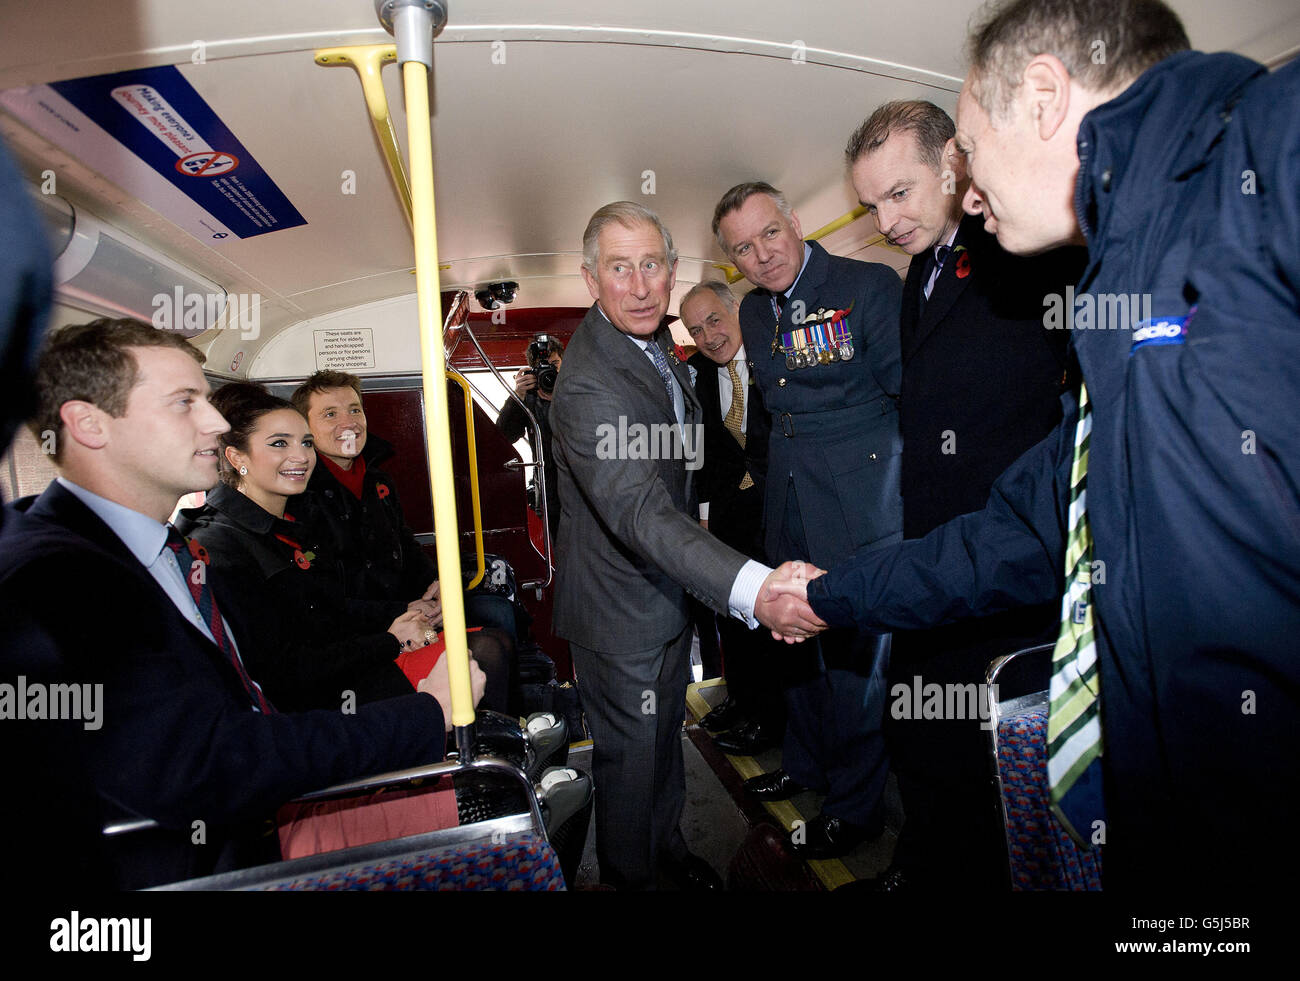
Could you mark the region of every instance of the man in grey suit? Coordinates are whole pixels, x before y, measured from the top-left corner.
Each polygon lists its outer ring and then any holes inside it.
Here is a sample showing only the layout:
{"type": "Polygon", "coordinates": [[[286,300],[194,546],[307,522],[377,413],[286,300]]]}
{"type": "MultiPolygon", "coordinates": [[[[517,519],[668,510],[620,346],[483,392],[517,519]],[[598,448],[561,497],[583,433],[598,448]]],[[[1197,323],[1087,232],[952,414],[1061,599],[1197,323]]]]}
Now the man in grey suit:
{"type": "Polygon", "coordinates": [[[681,738],[690,641],[687,591],[714,609],[755,624],[755,618],[785,636],[806,637],[822,626],[803,606],[777,606],[758,597],[772,570],[721,543],[695,521],[691,508],[704,419],[685,364],[675,356],[664,320],[675,279],[676,255],[670,234],[655,213],[632,202],[615,202],[596,211],[585,230],[582,275],[595,302],[569,344],[550,410],[562,508],[554,621],[556,633],[569,640],[593,740],[597,849],[602,881],[620,888],[653,889],[667,881],[685,887],[719,888],[716,873],[688,852],[679,828],[685,788],[681,738]]]}

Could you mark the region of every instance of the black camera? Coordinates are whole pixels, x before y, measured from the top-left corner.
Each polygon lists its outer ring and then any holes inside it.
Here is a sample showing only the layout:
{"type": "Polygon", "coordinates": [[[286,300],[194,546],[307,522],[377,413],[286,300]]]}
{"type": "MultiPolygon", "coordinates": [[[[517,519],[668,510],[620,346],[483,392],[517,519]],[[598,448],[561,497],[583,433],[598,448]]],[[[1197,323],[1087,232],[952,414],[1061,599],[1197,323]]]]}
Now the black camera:
{"type": "Polygon", "coordinates": [[[527,373],[535,375],[537,379],[537,386],[539,391],[548,395],[552,394],[557,380],[558,370],[553,364],[548,362],[541,365],[536,369],[527,369],[527,373]]]}
{"type": "Polygon", "coordinates": [[[558,368],[548,360],[553,349],[550,337],[545,334],[537,334],[529,346],[528,353],[529,360],[538,367],[525,369],[526,373],[534,375],[537,380],[537,387],[540,392],[549,395],[553,393],[558,374],[558,368]]]}

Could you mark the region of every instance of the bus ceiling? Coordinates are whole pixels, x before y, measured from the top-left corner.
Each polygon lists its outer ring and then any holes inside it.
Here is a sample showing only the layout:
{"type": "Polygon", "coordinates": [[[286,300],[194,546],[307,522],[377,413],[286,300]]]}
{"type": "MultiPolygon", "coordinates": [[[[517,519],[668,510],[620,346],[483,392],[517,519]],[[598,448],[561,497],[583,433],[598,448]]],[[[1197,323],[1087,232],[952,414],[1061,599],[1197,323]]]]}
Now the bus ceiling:
{"type": "MultiPolygon", "coordinates": [[[[870,108],[892,98],[927,98],[952,112],[964,72],[961,42],[981,0],[935,0],[919,8],[910,0],[879,0],[867,12],[857,0],[827,0],[800,8],[759,0],[743,8],[668,0],[647,9],[583,0],[533,5],[483,0],[456,5],[435,46],[432,101],[441,289],[444,293],[510,280],[519,284],[518,297],[496,320],[471,299],[472,323],[489,345],[538,330],[547,310],[571,312],[591,304],[579,274],[581,229],[596,207],[619,198],[643,201],[662,215],[681,254],[675,297],[704,278],[735,277],[710,234],[712,207],[724,189],[742,180],[765,178],[785,190],[807,230],[827,227],[822,242],[830,251],[906,269],[907,257],[882,245],[870,219],[860,218],[842,166],[843,141],[870,108]]],[[[219,372],[272,378],[289,363],[310,366],[321,330],[373,328],[374,372],[415,369],[419,358],[395,335],[414,322],[414,261],[406,209],[386,159],[405,152],[405,113],[397,69],[375,70],[390,107],[392,144],[387,152],[353,72],[322,70],[317,61],[330,49],[392,46],[369,0],[235,0],[219,5],[152,0],[68,0],[27,16],[8,15],[0,38],[0,134],[14,150],[38,193],[57,195],[139,253],[162,255],[191,279],[204,317],[219,307],[222,327],[197,337],[219,372]],[[200,200],[199,187],[224,189],[225,201],[200,200]]],[[[1292,0],[1259,0],[1248,17],[1218,0],[1171,0],[1198,48],[1233,50],[1276,67],[1300,50],[1300,15],[1292,0]]],[[[170,300],[158,308],[189,333],[200,311],[170,300]]]]}

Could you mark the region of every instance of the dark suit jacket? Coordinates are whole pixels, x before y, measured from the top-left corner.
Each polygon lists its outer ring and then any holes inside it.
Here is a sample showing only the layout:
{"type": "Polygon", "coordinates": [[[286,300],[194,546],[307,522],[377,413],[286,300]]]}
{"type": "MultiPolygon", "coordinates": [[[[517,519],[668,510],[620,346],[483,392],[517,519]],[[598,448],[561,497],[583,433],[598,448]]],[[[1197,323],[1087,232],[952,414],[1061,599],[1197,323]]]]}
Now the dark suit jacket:
{"type": "MultiPolygon", "coordinates": [[[[360,708],[354,717],[331,711],[265,715],[255,712],[233,668],[216,646],[182,614],[111,529],[62,486],[52,483],[42,496],[17,502],[0,532],[0,606],[25,610],[41,641],[65,657],[67,682],[103,684],[102,728],[85,733],[95,788],[106,807],[106,815],[127,814],[150,817],[172,831],[136,860],[149,867],[120,873],[119,885],[130,886],[208,873],[229,863],[231,845],[247,844],[253,826],[293,796],[349,778],[440,760],[445,746],[442,712],[434,699],[417,694],[360,708]],[[192,822],[202,820],[206,826],[207,844],[191,844],[192,822]]],[[[259,641],[232,610],[222,610],[240,647],[247,651],[259,641]]]]}
{"type": "Polygon", "coordinates": [[[903,437],[902,486],[905,538],[918,538],[954,516],[983,508],[994,480],[1026,450],[1048,434],[1061,419],[1060,396],[1065,388],[1067,331],[1044,328],[1044,295],[1061,292],[1081,274],[1086,256],[1082,249],[1061,249],[1031,259],[1008,255],[983,228],[980,216],[966,216],[958,230],[954,252],[947,259],[928,300],[922,305],[926,254],[913,257],[904,288],[900,327],[902,350],[901,432],[903,437]]]}
{"type": "Polygon", "coordinates": [[[719,379],[728,377],[727,367],[716,363],[698,351],[688,363],[696,369],[695,391],[703,409],[704,439],[703,465],[700,471],[699,501],[709,503],[709,530],[722,541],[748,556],[761,559],[763,555],[762,519],[770,421],[760,390],[751,373],[746,402],[745,423],[746,446],[742,448],[723,423],[726,410],[720,403],[719,379]],[[739,486],[748,471],[754,485],[742,491],[739,486]]]}
{"type": "Polygon", "coordinates": [[[803,557],[827,569],[859,548],[886,544],[899,539],[902,523],[899,478],[901,444],[895,398],[899,390],[898,316],[902,283],[890,267],[830,255],[819,244],[811,243],[811,256],[784,308],[778,332],[768,291],[752,290],[741,303],[740,319],[747,355],[772,420],[765,513],[767,554],[774,562],[803,557]],[[796,329],[796,317],[815,315],[820,308],[849,311],[843,320],[851,334],[854,351],[852,360],[790,371],[780,350],[772,355],[773,336],[796,329]],[[787,490],[793,477],[807,546],[804,555],[779,554],[786,513],[787,490]]]}
{"type": "MultiPolygon", "coordinates": [[[[1031,259],[1009,255],[984,231],[981,217],[965,216],[958,230],[954,253],[948,256],[927,302],[922,303],[926,254],[914,256],[906,279],[900,325],[903,362],[900,425],[903,436],[902,488],[905,538],[919,538],[955,516],[984,508],[994,481],[1012,462],[1054,430],[1061,418],[1060,396],[1066,385],[1077,385],[1077,377],[1066,369],[1068,332],[1044,328],[1044,296],[1061,292],[1081,274],[1086,255],[1081,248],[1060,249],[1031,259]]],[[[1054,640],[1059,624],[1059,603],[1053,601],[924,631],[895,633],[894,676],[907,681],[919,669],[927,681],[979,682],[992,658],[1032,644],[1054,640]]]]}
{"type": "MultiPolygon", "coordinates": [[[[552,402],[551,417],[562,511],[558,548],[554,623],[557,634],[585,648],[616,653],[643,650],[671,641],[685,628],[688,618],[686,590],[715,610],[727,612],[730,589],[746,559],[701,528],[694,513],[694,473],[681,451],[664,453],[660,439],[677,426],[662,380],[647,355],[593,305],[568,346],[552,402]]],[[[702,441],[702,411],[686,367],[669,354],[669,360],[685,401],[685,420],[693,442],[702,441]]],[[[668,330],[662,327],[654,337],[666,353],[672,349],[668,330]]]]}

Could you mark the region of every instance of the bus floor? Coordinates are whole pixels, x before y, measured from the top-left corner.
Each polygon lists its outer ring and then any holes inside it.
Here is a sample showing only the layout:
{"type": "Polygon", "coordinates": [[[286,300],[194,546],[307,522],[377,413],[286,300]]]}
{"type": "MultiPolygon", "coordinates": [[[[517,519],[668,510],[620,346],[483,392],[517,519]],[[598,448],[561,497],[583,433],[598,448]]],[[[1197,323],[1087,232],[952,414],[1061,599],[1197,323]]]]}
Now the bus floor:
{"type": "MultiPolygon", "coordinates": [[[[717,679],[689,685],[687,701],[687,724],[682,735],[686,780],[686,797],[681,827],[689,848],[717,871],[730,891],[818,891],[834,889],[856,879],[876,877],[888,867],[902,822],[902,810],[894,776],[890,776],[886,790],[886,830],[879,838],[864,843],[841,859],[806,862],[793,854],[788,838],[799,822],[810,820],[820,812],[821,796],[811,792],[801,793],[789,801],[765,803],[747,799],[740,786],[744,779],[780,766],[780,749],[770,750],[756,757],[731,757],[717,749],[709,735],[696,724],[701,716],[725,697],[725,682],[717,679]]],[[[600,889],[593,816],[574,889],[600,889]]],[[[590,742],[572,745],[568,765],[590,772],[590,742]]]]}

